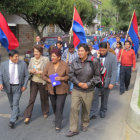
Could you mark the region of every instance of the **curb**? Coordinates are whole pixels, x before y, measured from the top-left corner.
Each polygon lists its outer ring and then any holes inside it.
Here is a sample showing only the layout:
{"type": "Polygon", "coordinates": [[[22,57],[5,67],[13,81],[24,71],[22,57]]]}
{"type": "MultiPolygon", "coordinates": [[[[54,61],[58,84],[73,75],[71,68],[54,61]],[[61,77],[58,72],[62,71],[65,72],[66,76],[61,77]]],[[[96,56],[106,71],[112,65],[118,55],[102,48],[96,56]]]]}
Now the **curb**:
{"type": "Polygon", "coordinates": [[[138,67],[137,72],[136,79],[133,92],[132,95],[131,101],[130,103],[130,107],[128,112],[127,121],[128,125],[137,132],[140,133],[140,108],[138,106],[138,102],[139,94],[140,86],[139,88],[140,84],[140,63],[138,63],[138,67]]]}

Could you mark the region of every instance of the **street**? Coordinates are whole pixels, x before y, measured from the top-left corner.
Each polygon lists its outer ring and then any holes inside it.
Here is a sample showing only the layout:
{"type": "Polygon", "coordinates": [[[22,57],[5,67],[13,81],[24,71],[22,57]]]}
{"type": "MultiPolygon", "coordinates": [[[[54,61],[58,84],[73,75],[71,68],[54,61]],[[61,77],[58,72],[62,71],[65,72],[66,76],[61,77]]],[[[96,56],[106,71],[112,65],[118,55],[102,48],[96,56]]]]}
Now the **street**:
{"type": "MultiPolygon", "coordinates": [[[[31,121],[29,125],[25,125],[23,122],[23,114],[26,107],[28,103],[29,97],[29,88],[24,92],[20,101],[21,116],[19,119],[16,124],[16,128],[12,130],[8,126],[9,119],[10,115],[10,112],[9,105],[7,97],[4,92],[0,93],[0,140],[45,140],[43,139],[52,140],[61,140],[70,139],[65,136],[69,129],[69,124],[70,102],[70,96],[72,95],[68,95],[67,98],[63,114],[63,127],[60,133],[56,133],[53,121],[54,120],[54,116],[52,111],[51,104],[50,105],[50,113],[48,118],[44,119],[41,112],[40,101],[39,94],[35,103],[35,104],[31,121]]],[[[135,79],[135,75],[136,73],[137,72],[133,73],[131,81],[130,90],[126,92],[122,95],[119,95],[119,87],[115,87],[111,92],[110,94],[108,107],[108,111],[105,118],[103,119],[102,120],[99,116],[96,120],[91,120],[90,123],[89,127],[87,132],[82,132],[80,131],[79,135],[72,137],[72,139],[77,140],[92,140],[90,139],[99,140],[139,140],[140,134],[135,133],[127,124],[126,121],[127,113],[129,106],[134,83],[135,79]]],[[[79,124],[79,129],[80,127],[80,122],[79,124]]]]}

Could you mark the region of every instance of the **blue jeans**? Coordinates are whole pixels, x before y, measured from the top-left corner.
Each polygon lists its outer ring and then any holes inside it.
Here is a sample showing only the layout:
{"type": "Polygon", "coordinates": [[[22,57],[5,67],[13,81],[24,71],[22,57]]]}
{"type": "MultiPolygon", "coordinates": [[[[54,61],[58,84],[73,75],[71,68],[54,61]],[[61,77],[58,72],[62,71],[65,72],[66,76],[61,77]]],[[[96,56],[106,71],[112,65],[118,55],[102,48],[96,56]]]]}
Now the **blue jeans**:
{"type": "Polygon", "coordinates": [[[70,80],[69,82],[69,89],[71,92],[73,88],[73,84],[70,80]]]}
{"type": "Polygon", "coordinates": [[[121,63],[117,62],[117,71],[116,82],[117,84],[120,80],[120,64],[121,63]]]}

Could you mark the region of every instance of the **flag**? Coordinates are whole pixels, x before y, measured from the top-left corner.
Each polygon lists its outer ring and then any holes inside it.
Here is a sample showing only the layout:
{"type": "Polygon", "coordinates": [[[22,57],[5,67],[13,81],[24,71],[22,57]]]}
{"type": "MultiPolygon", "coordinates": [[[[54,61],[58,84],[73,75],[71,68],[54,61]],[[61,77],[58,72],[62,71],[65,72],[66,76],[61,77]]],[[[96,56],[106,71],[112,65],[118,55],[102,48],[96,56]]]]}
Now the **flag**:
{"type": "Polygon", "coordinates": [[[12,50],[18,47],[19,45],[19,43],[17,39],[13,33],[10,29],[3,15],[0,13],[0,42],[2,45],[4,47],[8,50],[6,51],[11,50],[12,50]]]}
{"type": "Polygon", "coordinates": [[[116,38],[111,38],[107,41],[110,43],[110,48],[112,48],[113,43],[116,42],[116,38]]]}
{"type": "Polygon", "coordinates": [[[78,12],[74,6],[74,11],[73,24],[72,28],[73,32],[73,41],[74,47],[76,47],[80,44],[82,43],[86,43],[86,35],[84,30],[82,21],[78,13],[78,12]]]}
{"type": "Polygon", "coordinates": [[[132,20],[129,31],[128,33],[134,45],[134,49],[136,55],[137,54],[139,47],[139,43],[138,32],[138,28],[137,17],[135,11],[134,12],[132,19],[132,20]]]}

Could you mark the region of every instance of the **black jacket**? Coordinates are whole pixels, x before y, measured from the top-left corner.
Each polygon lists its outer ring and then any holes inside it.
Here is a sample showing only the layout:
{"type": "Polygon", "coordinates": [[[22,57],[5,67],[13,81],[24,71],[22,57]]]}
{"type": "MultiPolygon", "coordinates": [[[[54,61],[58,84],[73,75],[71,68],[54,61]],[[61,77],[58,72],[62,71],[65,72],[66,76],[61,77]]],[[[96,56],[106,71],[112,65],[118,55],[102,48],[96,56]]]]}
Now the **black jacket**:
{"type": "Polygon", "coordinates": [[[81,62],[80,58],[76,58],[75,61],[74,59],[70,67],[70,74],[69,72],[70,81],[73,82],[74,86],[75,89],[85,92],[92,91],[94,89],[95,85],[99,83],[100,81],[101,83],[100,72],[100,66],[99,62],[95,57],[93,61],[91,59],[91,55],[89,55],[87,59],[86,59],[84,63],[81,62]],[[83,89],[80,87],[78,85],[79,82],[86,83],[87,83],[88,87],[88,89],[83,89]],[[92,62],[92,66],[91,64],[92,62]]]}

